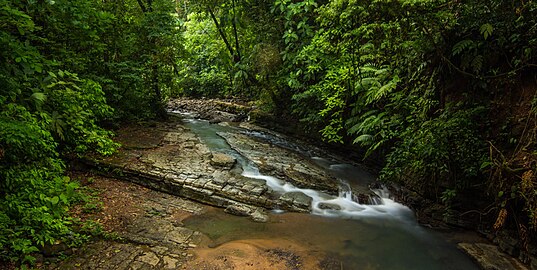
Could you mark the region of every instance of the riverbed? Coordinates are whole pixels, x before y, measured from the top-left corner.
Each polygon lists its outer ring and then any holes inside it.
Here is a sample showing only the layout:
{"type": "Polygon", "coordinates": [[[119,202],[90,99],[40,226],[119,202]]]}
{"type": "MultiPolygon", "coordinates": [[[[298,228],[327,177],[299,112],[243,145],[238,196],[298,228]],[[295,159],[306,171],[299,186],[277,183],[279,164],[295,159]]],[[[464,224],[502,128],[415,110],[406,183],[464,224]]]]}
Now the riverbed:
{"type": "MultiPolygon", "coordinates": [[[[361,204],[352,200],[351,191],[344,186],[370,182],[372,175],[360,167],[349,164],[342,164],[329,158],[318,156],[318,151],[309,151],[306,145],[293,146],[292,142],[281,141],[283,137],[278,137],[279,143],[302,154],[314,152],[309,158],[338,177],[343,187],[338,195],[333,196],[309,189],[302,189],[269,175],[263,175],[249,159],[231,147],[222,136],[222,132],[252,134],[252,132],[236,127],[212,124],[206,121],[191,118],[189,114],[183,114],[187,126],[202,139],[212,151],[224,152],[236,158],[244,176],[264,180],[272,190],[280,193],[291,192],[301,192],[313,198],[310,214],[293,213],[276,210],[270,211],[268,223],[256,223],[247,218],[229,215],[218,209],[214,209],[203,214],[190,217],[184,221],[185,226],[203,233],[205,237],[197,251],[198,258],[191,264],[204,267],[211,266],[259,269],[270,269],[283,262],[290,269],[478,269],[472,261],[451,243],[435,232],[422,227],[417,223],[410,209],[390,199],[388,194],[379,194],[380,200],[377,205],[361,204]],[[281,260],[266,261],[263,254],[269,252],[283,254],[281,260]],[[318,204],[328,202],[335,207],[328,209],[321,209],[318,204]]],[[[262,137],[274,145],[274,135],[255,132],[256,137],[262,137]]]]}

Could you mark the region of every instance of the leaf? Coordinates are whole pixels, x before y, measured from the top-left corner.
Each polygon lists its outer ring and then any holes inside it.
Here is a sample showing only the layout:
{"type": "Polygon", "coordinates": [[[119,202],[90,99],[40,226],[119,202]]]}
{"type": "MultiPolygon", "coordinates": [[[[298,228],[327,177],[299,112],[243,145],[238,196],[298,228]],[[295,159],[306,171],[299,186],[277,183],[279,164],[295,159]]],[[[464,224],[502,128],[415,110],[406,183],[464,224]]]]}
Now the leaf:
{"type": "Polygon", "coordinates": [[[483,36],[485,40],[491,35],[494,29],[492,25],[488,23],[484,24],[480,27],[480,32],[483,36]]]}
{"type": "Polygon", "coordinates": [[[36,65],[33,65],[34,70],[38,73],[41,73],[43,71],[42,66],[43,65],[38,64],[34,64],[36,65]]]}
{"type": "Polygon", "coordinates": [[[373,142],[373,136],[368,134],[363,134],[354,139],[353,144],[359,143],[363,145],[364,144],[371,144],[369,143],[373,142]]]}
{"type": "Polygon", "coordinates": [[[46,96],[45,94],[41,92],[36,92],[38,93],[33,93],[29,98],[37,104],[42,104],[46,100],[46,96]]]}
{"type": "Polygon", "coordinates": [[[463,51],[469,48],[473,47],[474,43],[472,40],[462,40],[453,46],[452,53],[453,56],[455,56],[459,54],[463,51]]]}
{"type": "Polygon", "coordinates": [[[66,195],[65,194],[61,194],[59,197],[64,204],[68,204],[68,199],[66,195]]]}
{"type": "Polygon", "coordinates": [[[482,67],[483,62],[483,58],[484,59],[482,55],[477,55],[472,61],[471,65],[472,65],[474,71],[476,72],[480,72],[482,67]]]}
{"type": "Polygon", "coordinates": [[[54,205],[58,204],[59,200],[59,197],[58,196],[54,196],[51,200],[50,198],[50,202],[54,205]]]}
{"type": "Polygon", "coordinates": [[[493,163],[489,161],[486,161],[482,163],[480,167],[480,170],[482,170],[492,165],[493,163]]]}

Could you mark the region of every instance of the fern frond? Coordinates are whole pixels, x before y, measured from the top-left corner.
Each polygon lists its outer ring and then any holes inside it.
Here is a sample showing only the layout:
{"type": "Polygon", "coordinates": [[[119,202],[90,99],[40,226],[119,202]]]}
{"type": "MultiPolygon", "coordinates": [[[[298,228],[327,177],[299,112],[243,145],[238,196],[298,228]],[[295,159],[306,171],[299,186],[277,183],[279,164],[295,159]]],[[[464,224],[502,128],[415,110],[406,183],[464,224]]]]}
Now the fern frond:
{"type": "Polygon", "coordinates": [[[472,61],[471,65],[472,65],[473,70],[477,73],[479,73],[481,71],[484,59],[482,55],[477,55],[472,61]]]}
{"type": "Polygon", "coordinates": [[[453,47],[452,51],[452,55],[455,56],[460,54],[464,51],[466,50],[474,47],[474,41],[472,40],[463,40],[461,41],[460,41],[456,44],[453,47]]]}
{"type": "Polygon", "coordinates": [[[362,145],[367,145],[372,143],[374,138],[372,135],[366,134],[364,134],[359,136],[353,140],[353,144],[360,143],[362,145]]]}

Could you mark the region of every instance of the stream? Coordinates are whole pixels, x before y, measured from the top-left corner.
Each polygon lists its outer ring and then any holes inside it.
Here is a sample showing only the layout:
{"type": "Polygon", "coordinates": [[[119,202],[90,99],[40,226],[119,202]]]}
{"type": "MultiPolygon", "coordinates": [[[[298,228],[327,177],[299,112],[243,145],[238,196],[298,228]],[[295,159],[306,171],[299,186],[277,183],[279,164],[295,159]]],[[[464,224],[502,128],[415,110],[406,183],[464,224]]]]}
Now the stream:
{"type": "Polygon", "coordinates": [[[213,210],[201,215],[190,217],[184,221],[185,226],[201,231],[208,237],[206,245],[212,247],[239,240],[260,239],[271,241],[286,240],[306,246],[309,251],[327,256],[338,262],[330,267],[330,263],[326,263],[326,269],[478,269],[476,265],[464,254],[438,233],[420,226],[416,221],[413,213],[409,208],[390,199],[387,190],[373,190],[380,198],[367,205],[357,203],[352,198],[351,185],[362,185],[375,177],[359,166],[340,163],[328,157],[324,157],[304,146],[295,144],[275,135],[249,131],[228,125],[211,124],[207,121],[192,118],[189,114],[181,113],[186,125],[213,151],[226,153],[236,158],[243,176],[265,182],[276,193],[301,192],[312,198],[311,214],[290,213],[275,209],[271,211],[269,223],[256,223],[246,218],[229,215],[220,210],[213,210]],[[229,146],[225,139],[217,134],[222,132],[241,132],[258,137],[278,146],[291,149],[307,157],[336,177],[341,182],[339,196],[332,196],[316,190],[299,188],[276,177],[261,174],[255,165],[229,146]]]}

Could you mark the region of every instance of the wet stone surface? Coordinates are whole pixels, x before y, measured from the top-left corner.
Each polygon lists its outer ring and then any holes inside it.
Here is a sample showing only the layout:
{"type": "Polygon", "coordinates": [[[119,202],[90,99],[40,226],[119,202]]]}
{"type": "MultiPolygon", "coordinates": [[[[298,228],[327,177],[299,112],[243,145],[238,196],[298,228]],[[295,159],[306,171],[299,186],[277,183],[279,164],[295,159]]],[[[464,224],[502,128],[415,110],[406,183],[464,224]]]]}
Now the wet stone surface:
{"type": "Polygon", "coordinates": [[[475,260],[479,264],[482,269],[487,270],[496,270],[511,269],[524,270],[528,269],[527,267],[508,255],[499,250],[497,246],[489,244],[481,243],[461,243],[457,246],[475,260]]]}
{"type": "Polygon", "coordinates": [[[330,175],[317,165],[313,163],[311,159],[302,156],[290,150],[257,140],[244,134],[237,133],[233,134],[227,133],[219,133],[219,135],[225,138],[232,148],[256,164],[262,173],[274,176],[294,184],[296,187],[314,189],[324,191],[330,194],[337,194],[338,190],[338,182],[336,178],[330,175]]]}
{"type": "Polygon", "coordinates": [[[204,206],[198,203],[186,200],[170,195],[138,187],[133,184],[120,182],[116,180],[104,178],[98,178],[100,189],[104,202],[103,211],[93,218],[103,222],[104,229],[112,231],[118,236],[109,239],[105,238],[98,239],[73,252],[71,256],[63,261],[46,265],[45,269],[136,269],[183,269],[182,265],[192,256],[192,250],[201,239],[202,233],[183,227],[182,220],[192,215],[201,214],[204,210],[204,206]],[[117,203],[114,197],[123,196],[117,203]]]}
{"type": "MultiPolygon", "coordinates": [[[[195,215],[204,210],[199,202],[224,208],[227,213],[249,217],[256,222],[268,222],[267,209],[277,208],[298,212],[309,212],[312,198],[300,192],[292,192],[281,195],[275,194],[261,181],[244,177],[236,170],[235,159],[223,153],[211,152],[202,141],[177,118],[169,122],[126,128],[118,132],[119,140],[124,146],[116,155],[106,158],[87,157],[86,163],[102,174],[115,176],[150,188],[197,201],[191,201],[154,191],[149,195],[141,196],[137,205],[143,210],[125,218],[116,212],[115,218],[121,220],[119,239],[101,239],[89,244],[78,250],[66,261],[47,265],[47,269],[218,269],[205,264],[200,258],[222,259],[223,269],[232,269],[228,265],[241,266],[235,269],[270,269],[279,264],[279,269],[316,269],[309,266],[304,266],[297,255],[302,248],[294,248],[294,252],[283,250],[279,246],[261,245],[257,242],[247,243],[234,243],[210,250],[198,254],[194,251],[204,237],[201,233],[183,226],[182,221],[187,215],[195,215]],[[252,252],[254,261],[246,265],[242,254],[244,250],[252,252]],[[260,254],[266,254],[268,268],[258,266],[260,254]],[[231,254],[229,250],[241,252],[231,254]]],[[[222,134],[231,147],[256,164],[263,173],[291,182],[297,186],[322,190],[332,194],[337,193],[337,180],[311,161],[289,150],[256,140],[243,134],[222,134]]],[[[321,269],[340,269],[328,259],[320,264],[321,269]]],[[[472,256],[476,257],[484,252],[480,246],[472,256]]],[[[335,205],[325,204],[322,209],[336,209],[335,205]]]]}
{"type": "MultiPolygon", "coordinates": [[[[118,131],[118,139],[124,146],[116,155],[107,158],[87,157],[86,163],[98,169],[99,173],[120,178],[158,190],[211,205],[224,208],[233,205],[246,204],[254,209],[258,206],[267,209],[278,208],[289,211],[306,212],[310,211],[311,198],[302,194],[289,195],[282,197],[271,190],[264,181],[248,178],[241,175],[241,170],[236,165],[236,159],[225,153],[211,151],[194,132],[185,126],[180,118],[173,117],[168,122],[154,123],[150,125],[124,128],[118,131]],[[134,139],[133,134],[145,138],[151,138],[149,143],[141,139],[134,139]]],[[[263,173],[288,181],[299,187],[321,190],[331,194],[338,194],[338,181],[309,159],[287,149],[256,140],[243,134],[218,134],[225,138],[232,148],[257,165],[263,173]]],[[[255,220],[262,221],[266,219],[256,211],[248,211],[249,215],[256,213],[255,220]]]]}
{"type": "Polygon", "coordinates": [[[267,208],[272,208],[275,203],[265,183],[261,181],[242,177],[239,172],[230,170],[237,161],[232,157],[222,153],[212,153],[198,137],[182,124],[179,118],[166,123],[157,123],[155,127],[138,127],[137,133],[145,134],[142,137],[161,138],[160,142],[151,147],[145,148],[135,142],[130,141],[133,128],[118,131],[118,139],[122,144],[126,143],[130,147],[124,147],[114,156],[106,158],[100,158],[90,157],[86,159],[87,163],[99,169],[100,173],[114,176],[162,191],[219,207],[226,207],[233,204],[240,203],[267,208]]]}

